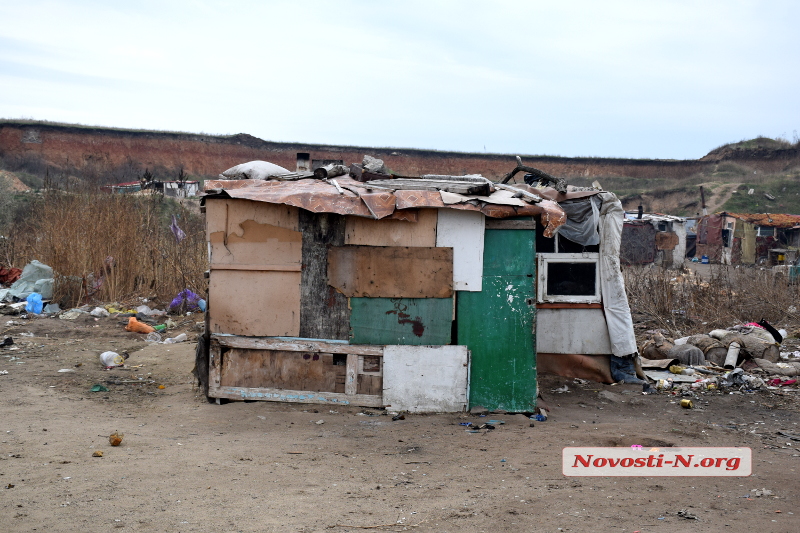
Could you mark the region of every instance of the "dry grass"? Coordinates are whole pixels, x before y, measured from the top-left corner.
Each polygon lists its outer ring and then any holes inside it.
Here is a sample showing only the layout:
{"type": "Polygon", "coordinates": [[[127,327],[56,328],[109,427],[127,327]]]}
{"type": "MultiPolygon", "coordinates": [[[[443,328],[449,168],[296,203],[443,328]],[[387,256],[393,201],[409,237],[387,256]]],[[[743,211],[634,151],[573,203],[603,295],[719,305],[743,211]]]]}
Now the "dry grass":
{"type": "Polygon", "coordinates": [[[659,268],[627,267],[623,271],[630,305],[633,312],[640,318],[674,334],[684,334],[706,333],[712,329],[729,327],[736,324],[767,319],[771,324],[782,325],[797,322],[800,317],[797,308],[800,295],[800,287],[789,284],[784,274],[755,267],[729,267],[714,264],[707,276],[695,275],[691,270],[671,271],[659,268]]]}
{"type": "Polygon", "coordinates": [[[53,191],[42,196],[31,211],[32,216],[17,221],[10,235],[15,257],[13,262],[19,265],[35,259],[51,266],[56,274],[56,284],[54,300],[67,307],[89,302],[122,302],[137,297],[148,297],[166,305],[181,289],[188,288],[205,295],[205,281],[202,273],[208,268],[203,219],[179,203],[159,195],[138,196],[97,193],[72,193],[53,191]],[[179,225],[187,236],[179,244],[169,228],[172,214],[177,215],[179,225]]]}

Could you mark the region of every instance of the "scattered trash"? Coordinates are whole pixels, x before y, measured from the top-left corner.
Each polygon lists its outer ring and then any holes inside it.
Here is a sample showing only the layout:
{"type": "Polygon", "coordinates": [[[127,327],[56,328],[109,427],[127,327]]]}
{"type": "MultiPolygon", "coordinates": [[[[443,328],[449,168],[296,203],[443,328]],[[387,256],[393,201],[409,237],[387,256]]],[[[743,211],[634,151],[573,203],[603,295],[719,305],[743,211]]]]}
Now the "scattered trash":
{"type": "Polygon", "coordinates": [[[0,375],[7,375],[8,373],[8,371],[6,370],[0,370],[0,375]]]}
{"type": "Polygon", "coordinates": [[[119,366],[123,366],[125,361],[130,355],[126,352],[121,355],[115,352],[111,351],[107,351],[100,354],[100,359],[102,363],[107,369],[119,366]]]}
{"type": "Polygon", "coordinates": [[[680,402],[680,406],[685,409],[692,409],[694,406],[692,400],[686,399],[682,399],[680,402]]]}
{"type": "Polygon", "coordinates": [[[95,384],[90,390],[92,392],[107,392],[110,390],[104,386],[99,384],[95,384]]]}
{"type": "Polygon", "coordinates": [[[124,328],[127,331],[147,334],[153,332],[154,328],[146,324],[140,322],[134,317],[129,317],[128,325],[124,328]]]}
{"type": "Polygon", "coordinates": [[[199,309],[199,301],[201,300],[200,296],[189,289],[185,289],[178,294],[171,302],[169,308],[172,311],[178,312],[182,314],[187,311],[199,309]]]}
{"type": "Polygon", "coordinates": [[[160,343],[162,339],[160,334],[154,331],[148,334],[145,340],[146,342],[155,343],[160,343]]]}
{"type": "Polygon", "coordinates": [[[539,414],[535,414],[530,418],[536,421],[543,422],[547,420],[547,418],[545,415],[539,414]]]}
{"type": "Polygon", "coordinates": [[[58,369],[58,373],[63,373],[74,372],[74,369],[68,368],[64,368],[59,370],[58,369]]]}
{"type": "Polygon", "coordinates": [[[392,417],[392,421],[405,420],[405,416],[402,414],[398,414],[392,417]]]}
{"type": "Polygon", "coordinates": [[[118,433],[118,431],[115,431],[114,433],[109,436],[109,443],[113,446],[119,446],[123,440],[124,434],[118,433]]]}
{"type": "Polygon", "coordinates": [[[1,342],[0,343],[0,347],[5,347],[10,346],[14,344],[13,338],[11,337],[5,337],[3,341],[1,342]]]}
{"type": "Polygon", "coordinates": [[[324,420],[321,419],[317,421],[316,420],[315,424],[320,425],[324,424],[324,420]]]}
{"type": "Polygon", "coordinates": [[[109,317],[110,315],[109,311],[103,308],[99,307],[95,307],[90,313],[91,316],[98,317],[109,317]]]}
{"type": "Polygon", "coordinates": [[[165,324],[158,324],[160,325],[153,326],[156,331],[161,332],[165,331],[167,328],[165,324]]]}
{"type": "Polygon", "coordinates": [[[59,304],[55,303],[49,303],[44,307],[43,312],[47,314],[56,314],[60,312],[61,310],[59,304]]]}
{"type": "Polygon", "coordinates": [[[692,514],[687,510],[683,509],[677,512],[677,516],[681,517],[685,519],[696,520],[698,520],[698,517],[696,515],[692,514]]]}
{"type": "Polygon", "coordinates": [[[135,310],[136,313],[151,317],[159,316],[163,316],[167,314],[167,312],[163,310],[153,309],[150,308],[146,305],[139,305],[135,310]]]}
{"type": "Polygon", "coordinates": [[[103,457],[103,451],[101,451],[97,450],[99,451],[95,451],[92,453],[92,457],[103,457]]]}
{"type": "Polygon", "coordinates": [[[183,342],[187,340],[187,335],[184,333],[182,333],[177,336],[173,338],[169,338],[163,341],[164,344],[170,344],[183,342]]]}
{"type": "Polygon", "coordinates": [[[569,389],[567,385],[563,385],[563,386],[556,389],[553,389],[552,392],[557,393],[565,393],[569,392],[569,389]]]}
{"type": "Polygon", "coordinates": [[[34,292],[28,295],[26,299],[27,304],[25,307],[26,312],[31,313],[37,314],[41,314],[43,309],[42,295],[34,292]]]}
{"type": "Polygon", "coordinates": [[[772,491],[765,488],[760,489],[762,490],[754,489],[750,491],[757,497],[768,496],[773,496],[773,492],[772,491]]]}

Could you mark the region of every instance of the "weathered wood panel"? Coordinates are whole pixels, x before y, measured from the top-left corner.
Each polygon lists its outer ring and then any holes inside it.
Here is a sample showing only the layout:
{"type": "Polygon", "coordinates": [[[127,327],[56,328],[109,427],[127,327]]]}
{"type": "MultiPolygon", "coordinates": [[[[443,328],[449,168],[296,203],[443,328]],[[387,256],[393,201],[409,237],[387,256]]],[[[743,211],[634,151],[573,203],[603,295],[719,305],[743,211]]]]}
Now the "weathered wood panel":
{"type": "Polygon", "coordinates": [[[224,387],[220,387],[214,390],[211,397],[234,400],[263,400],[298,403],[313,404],[344,405],[351,405],[369,407],[383,407],[382,395],[350,395],[339,393],[316,392],[266,388],[224,387]]]}
{"type": "Polygon", "coordinates": [[[211,266],[213,271],[215,265],[274,265],[299,266],[301,262],[301,252],[302,238],[299,229],[299,209],[295,207],[242,200],[230,200],[212,199],[207,201],[206,209],[207,235],[211,251],[211,266]]]}
{"type": "Polygon", "coordinates": [[[449,298],[453,292],[453,250],[449,248],[436,248],[352,246],[330,248],[328,255],[328,283],[348,297],[394,298],[449,298]]]}
{"type": "Polygon", "coordinates": [[[381,376],[359,374],[358,377],[357,394],[374,395],[381,395],[383,387],[383,377],[381,376]]]}
{"type": "Polygon", "coordinates": [[[275,350],[321,352],[340,354],[349,354],[379,356],[383,353],[383,346],[351,345],[345,342],[337,343],[329,343],[312,339],[290,338],[267,338],[236,336],[222,336],[212,335],[215,342],[222,346],[233,348],[259,349],[264,350],[268,349],[275,350]]]}
{"type": "Polygon", "coordinates": [[[346,340],[349,335],[349,310],[346,297],[328,285],[327,278],[328,251],[331,246],[343,246],[345,237],[345,216],[327,213],[314,213],[301,209],[299,216],[299,225],[303,234],[302,249],[302,262],[300,316],[300,336],[310,338],[346,340]]]}
{"type": "Polygon", "coordinates": [[[451,209],[439,209],[436,242],[436,247],[449,247],[453,249],[453,282],[454,290],[471,291],[480,291],[482,286],[484,239],[484,222],[486,218],[481,212],[463,211],[451,209]]]}
{"type": "Polygon", "coordinates": [[[436,209],[419,209],[417,222],[412,222],[388,219],[376,220],[355,216],[346,216],[346,229],[345,244],[350,245],[381,246],[436,247],[436,233],[438,213],[436,209]]]}
{"type": "Polygon", "coordinates": [[[383,396],[385,404],[393,410],[407,410],[413,412],[458,412],[466,410],[469,366],[469,352],[466,346],[386,346],[383,359],[384,363],[383,396]]]}
{"type": "Polygon", "coordinates": [[[253,336],[298,336],[300,332],[300,272],[217,270],[211,272],[209,283],[209,319],[211,332],[253,336]]]}
{"type": "Polygon", "coordinates": [[[275,388],[321,392],[336,392],[335,387],[337,373],[332,354],[284,351],[231,349],[224,354],[221,364],[220,386],[275,388]]]}
{"type": "Polygon", "coordinates": [[[453,298],[396,299],[382,298],[350,298],[351,316],[352,344],[392,345],[444,345],[451,344],[452,332],[453,298]]]}

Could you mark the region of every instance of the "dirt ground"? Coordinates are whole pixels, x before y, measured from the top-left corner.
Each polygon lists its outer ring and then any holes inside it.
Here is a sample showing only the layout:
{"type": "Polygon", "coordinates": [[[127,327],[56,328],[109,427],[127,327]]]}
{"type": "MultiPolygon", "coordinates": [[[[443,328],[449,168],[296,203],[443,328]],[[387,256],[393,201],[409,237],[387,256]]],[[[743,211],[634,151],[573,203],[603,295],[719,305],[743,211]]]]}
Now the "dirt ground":
{"type": "MultiPolygon", "coordinates": [[[[82,532],[129,531],[211,532],[502,531],[648,532],[719,531],[800,532],[800,444],[775,433],[799,434],[798,392],[704,393],[694,400],[698,409],[686,410],[670,394],[642,395],[639,386],[610,386],[540,375],[540,387],[552,416],[532,427],[523,415],[491,414],[487,420],[465,414],[409,415],[395,421],[382,410],[263,402],[208,403],[195,387],[192,371],[195,343],[147,344],[141,335],[124,332],[121,318],[64,320],[2,316],[0,332],[13,337],[16,349],[0,348],[0,432],[0,531],[82,532]],[[753,449],[753,474],[749,477],[564,477],[561,472],[561,453],[564,446],[747,446],[753,449]],[[99,362],[99,352],[127,350],[132,354],[126,367],[106,371],[99,362]],[[459,423],[501,420],[496,429],[470,433],[459,423]],[[125,434],[121,446],[111,447],[107,436],[116,430],[125,434]],[[755,489],[767,488],[773,495],[756,496],[755,489]],[[97,383],[110,390],[90,392],[97,383]],[[677,515],[685,509],[697,520],[677,515]],[[570,392],[551,392],[566,384],[570,392]]],[[[195,318],[189,317],[180,328],[194,338],[195,318]]]]}

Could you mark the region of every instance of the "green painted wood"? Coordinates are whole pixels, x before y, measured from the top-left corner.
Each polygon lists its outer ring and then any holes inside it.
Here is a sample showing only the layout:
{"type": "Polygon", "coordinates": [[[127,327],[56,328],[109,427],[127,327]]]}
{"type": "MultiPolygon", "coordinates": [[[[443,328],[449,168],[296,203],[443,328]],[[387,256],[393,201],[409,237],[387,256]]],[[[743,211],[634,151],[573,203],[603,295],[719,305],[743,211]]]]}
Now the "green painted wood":
{"type": "Polygon", "coordinates": [[[453,298],[350,298],[350,320],[351,332],[350,343],[356,344],[401,345],[451,345],[452,331],[453,298]]]}
{"type": "Polygon", "coordinates": [[[468,346],[471,352],[470,407],[480,405],[492,410],[505,410],[511,412],[531,412],[535,407],[537,391],[535,341],[535,230],[485,230],[483,287],[481,292],[457,292],[457,344],[468,346]]]}

